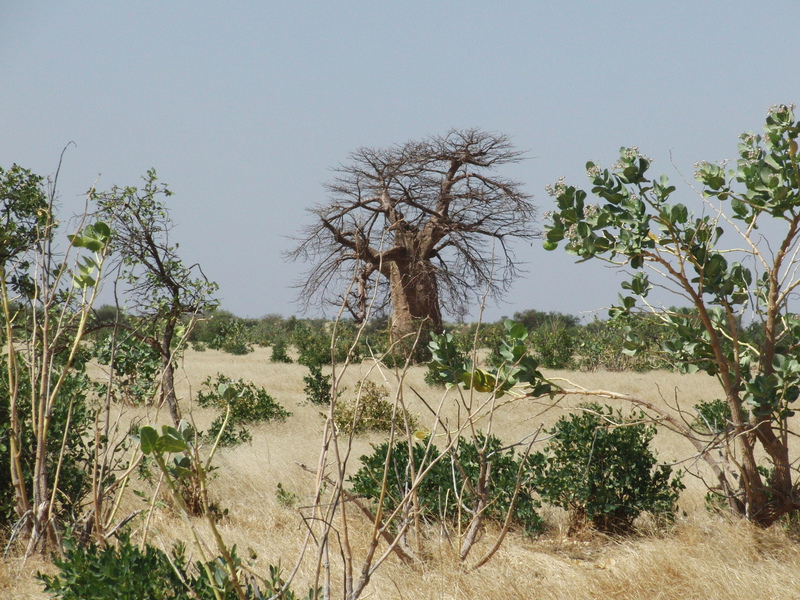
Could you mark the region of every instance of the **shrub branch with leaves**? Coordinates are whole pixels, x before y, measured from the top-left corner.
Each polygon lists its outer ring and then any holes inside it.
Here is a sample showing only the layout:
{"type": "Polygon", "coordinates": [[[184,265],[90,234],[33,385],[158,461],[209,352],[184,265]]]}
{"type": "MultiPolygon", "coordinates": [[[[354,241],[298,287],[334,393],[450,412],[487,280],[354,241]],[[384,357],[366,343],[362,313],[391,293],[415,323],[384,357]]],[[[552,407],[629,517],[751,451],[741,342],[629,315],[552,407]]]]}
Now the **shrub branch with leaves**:
{"type": "Polygon", "coordinates": [[[626,533],[632,528],[635,518],[645,511],[664,519],[671,519],[675,514],[678,495],[684,487],[679,476],[671,478],[672,470],[669,465],[657,465],[656,457],[648,447],[657,430],[641,411],[625,417],[597,404],[583,404],[579,413],[560,419],[548,433],[552,436],[544,452],[535,458],[538,470],[534,477],[536,490],[549,503],[567,510],[570,517],[570,534],[575,533],[590,523],[599,531],[614,533],[626,533]]]}
{"type": "Polygon", "coordinates": [[[203,388],[197,393],[197,403],[202,407],[212,406],[224,410],[214,421],[205,436],[208,441],[219,439],[219,445],[228,446],[251,441],[252,435],[246,426],[271,421],[283,421],[293,414],[284,408],[262,388],[257,387],[254,383],[241,380],[235,380],[218,373],[216,378],[208,377],[203,383],[203,388]],[[238,431],[234,431],[234,427],[238,427],[238,431]],[[219,392],[224,389],[224,395],[219,392]]]}
{"type": "MultiPolygon", "coordinates": [[[[789,302],[800,283],[797,270],[800,241],[800,169],[797,153],[800,124],[795,119],[793,105],[770,108],[762,135],[747,133],[740,135],[739,158],[734,168],[702,162],[697,164],[695,177],[701,184],[702,211],[697,215],[672,198],[676,190],[663,175],[653,180],[647,174],[652,162],[635,148],[621,148],[619,162],[609,170],[587,162],[587,174],[599,203],[589,203],[587,192],[560,181],[549,190],[558,204],[546,227],[545,248],[552,249],[563,243],[566,250],[584,260],[602,260],[631,270],[634,276],[622,285],[621,305],[611,310],[611,318],[628,317],[644,310],[658,319],[664,335],[663,356],[685,372],[703,371],[719,380],[731,417],[731,427],[720,443],[729,460],[716,466],[717,488],[732,509],[765,527],[784,515],[800,509],[794,461],[790,455],[789,442],[793,405],[800,394],[800,363],[796,356],[800,320],[790,312],[789,302]],[[691,311],[654,310],[648,302],[651,273],[662,279],[660,284],[691,303],[691,311]],[[759,335],[744,336],[740,323],[749,314],[759,335]],[[757,455],[763,450],[769,463],[769,476],[764,478],[757,455]],[[739,239],[728,242],[725,233],[733,231],[739,239]]],[[[641,340],[629,334],[625,350],[633,355],[641,346],[641,340]]]]}

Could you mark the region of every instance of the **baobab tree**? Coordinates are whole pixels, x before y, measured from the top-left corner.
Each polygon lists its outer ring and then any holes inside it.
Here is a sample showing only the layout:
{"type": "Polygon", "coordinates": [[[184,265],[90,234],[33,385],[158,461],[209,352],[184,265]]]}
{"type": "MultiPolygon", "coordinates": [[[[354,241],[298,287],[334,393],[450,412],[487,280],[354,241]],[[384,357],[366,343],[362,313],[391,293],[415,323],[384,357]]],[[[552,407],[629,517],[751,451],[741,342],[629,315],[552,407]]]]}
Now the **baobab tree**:
{"type": "Polygon", "coordinates": [[[380,149],[363,148],[351,153],[349,162],[340,166],[333,182],[327,185],[329,200],[310,209],[314,218],[288,257],[306,260],[314,264],[298,285],[306,309],[313,303],[344,305],[358,323],[368,318],[369,307],[391,308],[391,330],[396,340],[423,325],[433,330],[442,330],[442,307],[449,315],[462,316],[471,302],[487,291],[495,298],[506,289],[519,270],[509,241],[513,238],[530,238],[536,235],[530,223],[536,212],[520,183],[495,173],[498,167],[522,161],[522,153],[513,148],[508,137],[475,129],[453,130],[442,136],[380,149]]]}

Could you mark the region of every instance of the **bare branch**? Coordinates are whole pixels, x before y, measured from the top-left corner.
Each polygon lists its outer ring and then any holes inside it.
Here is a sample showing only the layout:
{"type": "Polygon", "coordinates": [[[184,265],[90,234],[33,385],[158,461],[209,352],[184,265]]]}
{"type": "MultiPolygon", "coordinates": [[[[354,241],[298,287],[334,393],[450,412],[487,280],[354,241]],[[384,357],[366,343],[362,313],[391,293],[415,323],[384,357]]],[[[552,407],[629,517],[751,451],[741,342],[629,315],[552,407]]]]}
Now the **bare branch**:
{"type": "Polygon", "coordinates": [[[305,309],[313,305],[323,306],[334,300],[341,305],[342,289],[360,269],[359,290],[381,290],[380,304],[392,303],[395,323],[404,322],[400,329],[410,330],[410,321],[429,319],[435,328],[441,327],[441,307],[450,314],[463,314],[465,307],[477,299],[473,290],[489,286],[490,296],[499,297],[519,272],[509,241],[514,238],[531,238],[539,235],[531,226],[536,210],[519,182],[500,176],[494,169],[521,161],[524,154],[514,149],[507,136],[474,129],[454,130],[440,136],[381,149],[360,148],[351,154],[349,163],[338,166],[335,179],[328,185],[329,201],[309,209],[314,219],[303,230],[296,247],[285,255],[290,259],[307,261],[313,265],[298,283],[299,297],[305,309]]]}

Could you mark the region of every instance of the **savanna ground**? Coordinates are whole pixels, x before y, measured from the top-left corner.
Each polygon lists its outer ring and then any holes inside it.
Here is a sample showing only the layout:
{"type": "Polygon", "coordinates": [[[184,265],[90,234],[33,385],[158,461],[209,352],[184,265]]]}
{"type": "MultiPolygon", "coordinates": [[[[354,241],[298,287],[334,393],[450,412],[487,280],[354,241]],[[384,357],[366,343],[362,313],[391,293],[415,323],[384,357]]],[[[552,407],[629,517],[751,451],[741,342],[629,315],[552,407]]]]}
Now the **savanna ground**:
{"type": "MultiPolygon", "coordinates": [[[[800,529],[783,524],[762,531],[742,520],[706,511],[704,484],[695,477],[685,475],[679,515],[674,525],[661,530],[643,518],[636,536],[617,538],[588,533],[575,540],[566,536],[566,516],[556,509],[542,508],[548,527],[546,534],[534,539],[513,531],[490,563],[470,573],[459,561],[457,551],[432,527],[422,564],[404,565],[391,556],[376,572],[362,597],[384,599],[608,599],[705,599],[800,598],[800,529]]],[[[285,576],[295,565],[307,530],[298,511],[310,501],[315,479],[298,464],[314,466],[318,460],[324,424],[323,408],[306,402],[302,379],[308,370],[300,365],[271,363],[269,349],[260,348],[243,358],[214,351],[188,351],[181,365],[179,395],[186,418],[191,415],[200,430],[209,426],[216,412],[191,406],[191,400],[207,376],[218,373],[255,382],[294,414],[284,422],[252,426],[253,443],[219,451],[215,461],[218,468],[210,489],[214,500],[230,512],[220,523],[221,532],[258,573],[268,573],[268,564],[280,564],[285,576]],[[279,482],[286,493],[281,503],[277,491],[279,482]]],[[[687,410],[700,401],[719,397],[716,381],[704,374],[685,376],[667,372],[629,373],[548,371],[547,377],[568,379],[587,388],[625,392],[664,405],[674,406],[676,400],[687,410]]],[[[498,408],[492,430],[507,443],[517,441],[543,425],[547,427],[586,398],[569,397],[556,404],[526,400],[498,408]]],[[[47,598],[34,576],[37,571],[55,572],[47,561],[10,556],[0,563],[0,597],[11,600],[47,598]]],[[[187,539],[187,528],[168,503],[157,503],[149,525],[148,542],[168,549],[176,539],[187,539]]],[[[660,430],[654,442],[660,460],[693,469],[695,464],[680,462],[694,455],[692,446],[675,434],[660,430]]],[[[345,398],[360,378],[368,377],[393,387],[394,375],[367,362],[350,366],[344,377],[345,398]]],[[[413,367],[404,378],[404,388],[413,388],[434,404],[444,392],[424,384],[425,367],[413,367]]],[[[370,452],[370,444],[384,441],[384,435],[370,434],[356,438],[349,470],[358,469],[358,456],[370,452]]],[[[124,419],[141,417],[146,424],[168,423],[168,413],[127,408],[124,419]]],[[[292,588],[306,591],[313,580],[313,560],[302,561],[292,588]]],[[[404,393],[405,403],[424,425],[430,413],[412,393],[404,393]]],[[[130,494],[121,508],[124,514],[147,506],[140,497],[130,494]]],[[[360,534],[367,540],[369,523],[356,527],[351,544],[358,550],[360,534]]],[[[132,522],[134,538],[144,528],[144,513],[132,522]]],[[[489,530],[481,543],[488,545],[494,537],[489,530]]],[[[629,406],[616,403],[626,413],[629,406]]],[[[616,405],[599,398],[599,403],[616,405]]]]}

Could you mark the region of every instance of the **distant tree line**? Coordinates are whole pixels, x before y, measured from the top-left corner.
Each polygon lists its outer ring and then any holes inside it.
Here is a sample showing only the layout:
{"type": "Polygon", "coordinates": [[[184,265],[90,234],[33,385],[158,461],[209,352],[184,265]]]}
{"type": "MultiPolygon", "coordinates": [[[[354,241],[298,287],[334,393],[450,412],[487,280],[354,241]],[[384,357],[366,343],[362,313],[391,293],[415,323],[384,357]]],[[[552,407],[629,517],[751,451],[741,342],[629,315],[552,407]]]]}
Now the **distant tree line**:
{"type": "MultiPolygon", "coordinates": [[[[242,318],[222,308],[206,313],[194,326],[187,339],[195,350],[213,349],[237,355],[249,354],[256,346],[273,348],[273,362],[298,362],[305,365],[329,364],[344,361],[352,347],[351,361],[372,357],[391,362],[391,355],[384,356],[391,348],[391,333],[387,318],[370,320],[363,328],[350,319],[341,320],[336,326],[335,345],[331,353],[334,323],[326,320],[271,314],[258,318],[242,318]]],[[[529,333],[527,343],[544,368],[558,369],[628,371],[643,371],[672,367],[662,356],[665,339],[657,315],[640,315],[626,319],[603,319],[596,317],[587,323],[582,323],[579,317],[561,312],[528,309],[513,313],[512,320],[524,325],[529,333]],[[637,352],[628,351],[631,338],[637,341],[637,352]]],[[[489,365],[500,361],[499,349],[507,316],[496,321],[464,324],[444,323],[445,330],[453,335],[459,347],[466,352],[474,347],[487,351],[484,359],[489,365]]],[[[740,325],[740,338],[757,344],[760,329],[754,325],[740,325]]],[[[113,311],[114,307],[102,306],[96,313],[96,325],[101,326],[113,311]]],[[[680,312],[691,318],[692,309],[671,307],[669,312],[680,312]]],[[[424,363],[430,357],[422,355],[417,362],[424,363]]],[[[420,340],[417,346],[427,346],[427,340],[420,340]]]]}

